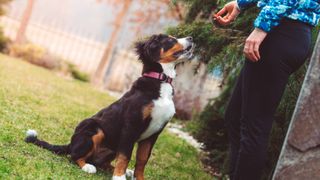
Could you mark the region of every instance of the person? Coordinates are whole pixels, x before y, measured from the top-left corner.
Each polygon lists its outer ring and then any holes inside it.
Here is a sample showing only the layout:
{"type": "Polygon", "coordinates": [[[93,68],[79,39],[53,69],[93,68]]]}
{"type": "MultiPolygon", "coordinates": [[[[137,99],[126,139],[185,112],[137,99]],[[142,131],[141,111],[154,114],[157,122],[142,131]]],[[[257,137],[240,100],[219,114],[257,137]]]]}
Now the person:
{"type": "Polygon", "coordinates": [[[213,15],[214,20],[222,25],[227,25],[234,21],[239,14],[246,9],[256,4],[261,10],[254,22],[254,29],[245,42],[243,51],[246,59],[227,107],[225,114],[226,126],[228,130],[230,145],[230,180],[259,180],[261,177],[266,160],[267,152],[268,138],[272,127],[273,117],[281,99],[290,75],[303,65],[309,53],[311,46],[311,33],[312,27],[318,24],[320,11],[320,7],[319,0],[238,0],[227,3],[218,13],[213,15]]]}

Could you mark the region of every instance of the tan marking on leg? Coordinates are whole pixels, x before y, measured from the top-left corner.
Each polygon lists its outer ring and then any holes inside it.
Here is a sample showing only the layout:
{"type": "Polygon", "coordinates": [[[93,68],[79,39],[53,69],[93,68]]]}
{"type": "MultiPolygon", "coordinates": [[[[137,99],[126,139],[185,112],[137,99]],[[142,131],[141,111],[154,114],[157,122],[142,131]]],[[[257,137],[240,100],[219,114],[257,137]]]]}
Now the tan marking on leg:
{"type": "Polygon", "coordinates": [[[98,129],[97,135],[96,133],[93,137],[92,135],[92,139],[94,146],[94,151],[99,147],[105,136],[104,135],[103,131],[100,129],[98,129]]]}
{"type": "Polygon", "coordinates": [[[148,141],[143,141],[139,143],[138,146],[136,158],[136,162],[134,176],[135,176],[137,180],[144,180],[144,172],[145,166],[147,163],[148,159],[149,159],[152,148],[152,144],[148,141]]]}
{"type": "Polygon", "coordinates": [[[91,156],[92,155],[94,151],[94,147],[92,147],[92,149],[83,157],[80,158],[75,162],[82,168],[86,163],[87,158],[91,156]]]}
{"type": "Polygon", "coordinates": [[[116,163],[114,171],[113,176],[121,176],[125,174],[126,172],[127,167],[129,162],[128,158],[123,154],[119,153],[116,158],[116,163]]]}
{"type": "Polygon", "coordinates": [[[154,103],[152,103],[145,105],[143,108],[142,115],[143,113],[143,120],[144,120],[151,116],[152,111],[154,106],[154,103]]]}
{"type": "Polygon", "coordinates": [[[86,164],[85,159],[81,158],[76,161],[76,162],[79,166],[81,168],[86,164]]]}
{"type": "Polygon", "coordinates": [[[91,150],[83,157],[78,159],[76,162],[81,168],[86,164],[86,160],[94,153],[97,148],[98,147],[99,147],[101,143],[104,138],[104,134],[101,129],[98,129],[97,135],[96,133],[93,137],[92,135],[93,146],[91,150]]]}

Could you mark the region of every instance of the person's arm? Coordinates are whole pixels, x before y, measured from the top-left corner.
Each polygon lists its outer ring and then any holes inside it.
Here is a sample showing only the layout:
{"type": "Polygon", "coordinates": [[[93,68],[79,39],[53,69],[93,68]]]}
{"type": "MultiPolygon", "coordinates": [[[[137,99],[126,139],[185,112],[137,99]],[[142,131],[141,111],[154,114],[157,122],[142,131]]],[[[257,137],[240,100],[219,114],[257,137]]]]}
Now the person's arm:
{"type": "Polygon", "coordinates": [[[262,9],[259,14],[254,23],[254,26],[266,32],[268,32],[274,27],[278,25],[283,17],[288,14],[289,14],[292,9],[299,3],[299,0],[270,0],[262,9]]]}
{"type": "MultiPolygon", "coordinates": [[[[258,6],[264,6],[260,12],[254,23],[255,28],[253,32],[249,36],[246,40],[244,48],[244,54],[246,58],[254,62],[258,61],[260,59],[260,55],[259,48],[262,42],[266,38],[267,34],[271,29],[279,24],[282,18],[290,12],[299,2],[299,0],[270,0],[266,5],[261,2],[258,3],[258,6]]],[[[231,23],[237,16],[240,12],[240,10],[245,9],[253,5],[259,1],[257,0],[238,0],[236,1],[232,1],[225,5],[224,8],[219,11],[214,17],[216,21],[223,25],[227,25],[231,23]],[[227,14],[226,15],[222,17],[223,14],[227,14]]]]}
{"type": "MultiPolygon", "coordinates": [[[[241,9],[242,10],[248,8],[258,2],[258,0],[236,0],[228,3],[216,14],[213,15],[214,20],[218,22],[219,24],[223,25],[227,25],[234,21],[239,14],[241,9]]],[[[244,48],[244,53],[247,59],[248,59],[255,62],[259,60],[260,58],[259,48],[261,43],[264,39],[265,38],[267,33],[257,28],[250,34],[250,35],[247,39],[244,48]]]]}
{"type": "Polygon", "coordinates": [[[240,10],[244,10],[256,4],[258,4],[256,3],[260,0],[237,0],[236,3],[237,1],[237,6],[239,9],[240,10]]]}
{"type": "MultiPolygon", "coordinates": [[[[254,23],[255,28],[254,30],[246,40],[244,48],[244,54],[246,58],[254,62],[258,61],[260,58],[260,54],[259,49],[262,42],[265,38],[266,37],[268,32],[274,27],[278,25],[283,17],[289,13],[299,2],[299,0],[270,0],[267,4],[263,4],[263,2],[259,2],[257,6],[263,6],[263,7],[259,14],[254,23]]],[[[250,5],[250,3],[246,3],[240,4],[242,0],[238,0],[239,5],[240,9],[246,7],[250,5]]]]}

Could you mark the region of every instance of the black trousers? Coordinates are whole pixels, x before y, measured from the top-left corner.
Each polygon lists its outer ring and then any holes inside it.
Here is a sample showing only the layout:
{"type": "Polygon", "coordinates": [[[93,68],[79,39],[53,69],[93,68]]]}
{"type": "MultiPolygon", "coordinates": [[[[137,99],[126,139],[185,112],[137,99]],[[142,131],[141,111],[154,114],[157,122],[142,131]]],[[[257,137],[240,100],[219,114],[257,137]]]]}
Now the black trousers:
{"type": "Polygon", "coordinates": [[[230,146],[230,176],[231,180],[259,180],[266,161],[268,138],[270,133],[275,112],[279,104],[287,83],[289,75],[298,69],[305,62],[311,45],[311,26],[300,22],[287,19],[283,19],[279,26],[275,27],[267,36],[260,47],[260,51],[261,59],[257,62],[253,62],[246,60],[241,72],[234,90],[225,113],[225,118],[229,136],[230,146]]]}

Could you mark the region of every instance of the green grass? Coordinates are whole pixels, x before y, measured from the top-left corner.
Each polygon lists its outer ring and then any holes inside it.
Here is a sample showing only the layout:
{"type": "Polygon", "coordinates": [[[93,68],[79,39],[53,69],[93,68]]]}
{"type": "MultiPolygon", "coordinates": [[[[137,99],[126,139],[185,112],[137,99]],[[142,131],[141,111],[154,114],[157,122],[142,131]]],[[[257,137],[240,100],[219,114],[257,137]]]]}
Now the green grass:
{"type": "MultiPolygon", "coordinates": [[[[74,80],[66,80],[47,70],[0,54],[0,179],[103,179],[110,178],[111,174],[99,171],[95,174],[91,175],[81,171],[75,164],[71,162],[69,157],[55,155],[48,151],[24,142],[25,132],[28,128],[37,130],[40,138],[55,144],[64,144],[68,143],[76,125],[83,119],[92,115],[100,109],[111,103],[115,100],[103,92],[96,90],[87,83],[74,80]]],[[[182,140],[164,131],[159,138],[156,144],[149,162],[146,168],[146,179],[213,179],[203,171],[198,155],[195,149],[182,140]]],[[[133,167],[135,161],[131,161],[130,167],[133,167]]]]}

